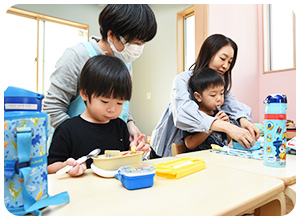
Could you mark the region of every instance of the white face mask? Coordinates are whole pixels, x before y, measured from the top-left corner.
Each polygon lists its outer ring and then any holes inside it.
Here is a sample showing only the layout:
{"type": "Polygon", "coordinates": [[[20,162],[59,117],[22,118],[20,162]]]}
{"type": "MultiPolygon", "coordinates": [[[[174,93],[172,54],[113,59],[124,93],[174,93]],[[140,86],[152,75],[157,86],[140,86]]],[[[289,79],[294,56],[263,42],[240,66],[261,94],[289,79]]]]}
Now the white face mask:
{"type": "Polygon", "coordinates": [[[116,49],[112,42],[108,40],[109,43],[114,53],[114,55],[122,60],[126,63],[130,63],[137,59],[142,53],[143,52],[144,44],[143,45],[131,44],[127,43],[123,37],[121,36],[120,35],[120,39],[122,43],[123,43],[125,48],[120,52],[116,50],[116,49]]]}

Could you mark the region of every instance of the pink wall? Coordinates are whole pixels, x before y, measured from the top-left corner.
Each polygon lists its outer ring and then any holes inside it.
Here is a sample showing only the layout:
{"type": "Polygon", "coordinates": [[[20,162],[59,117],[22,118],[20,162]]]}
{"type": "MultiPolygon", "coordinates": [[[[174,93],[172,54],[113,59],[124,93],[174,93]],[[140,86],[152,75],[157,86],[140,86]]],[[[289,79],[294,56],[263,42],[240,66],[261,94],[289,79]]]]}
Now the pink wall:
{"type": "Polygon", "coordinates": [[[263,74],[262,43],[261,6],[253,4],[244,4],[240,5],[234,4],[228,4],[224,5],[216,4],[209,4],[208,21],[208,35],[219,33],[229,37],[237,43],[239,49],[237,61],[233,71],[233,83],[232,92],[239,101],[246,104],[252,108],[252,121],[255,122],[263,123],[264,109],[263,101],[267,96],[268,94],[277,93],[281,93],[287,95],[288,99],[288,106],[287,115],[288,119],[296,120],[296,71],[287,71],[275,73],[263,74]]]}
{"type": "MultiPolygon", "coordinates": [[[[288,106],[287,111],[287,119],[292,119],[296,124],[296,70],[289,70],[270,73],[263,73],[263,48],[262,25],[262,5],[257,5],[258,15],[258,26],[259,34],[258,36],[259,42],[258,46],[259,50],[259,89],[260,87],[259,98],[260,100],[264,100],[269,94],[279,93],[287,95],[288,106]]],[[[259,119],[262,123],[263,119],[264,107],[265,107],[262,101],[259,105],[260,118],[259,119]]]]}

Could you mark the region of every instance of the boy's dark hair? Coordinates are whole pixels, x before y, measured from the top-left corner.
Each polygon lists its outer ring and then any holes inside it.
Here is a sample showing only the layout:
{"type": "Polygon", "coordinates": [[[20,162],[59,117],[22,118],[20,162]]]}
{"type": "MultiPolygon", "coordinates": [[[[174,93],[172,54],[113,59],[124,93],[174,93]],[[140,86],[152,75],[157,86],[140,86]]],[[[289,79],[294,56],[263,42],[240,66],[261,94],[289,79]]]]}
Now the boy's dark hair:
{"type": "Polygon", "coordinates": [[[212,86],[214,87],[217,86],[224,86],[225,84],[225,82],[222,75],[216,71],[210,68],[206,67],[204,67],[195,72],[191,77],[189,81],[189,86],[191,90],[192,93],[197,92],[201,95],[203,91],[212,86]]]}
{"type": "Polygon", "coordinates": [[[138,40],[143,42],[147,42],[153,39],[156,34],[157,30],[157,25],[154,13],[148,5],[142,4],[109,4],[102,10],[99,16],[99,20],[100,32],[104,41],[107,41],[107,33],[110,29],[114,35],[119,38],[121,36],[123,37],[128,35],[127,42],[131,42],[134,40],[138,40]]]}
{"type": "Polygon", "coordinates": [[[122,100],[130,100],[132,91],[132,84],[131,77],[129,73],[128,69],[123,61],[116,57],[103,55],[98,55],[89,59],[84,66],[81,73],[80,80],[80,89],[86,92],[90,101],[92,95],[97,97],[101,96],[109,98],[118,98],[122,100]]]}

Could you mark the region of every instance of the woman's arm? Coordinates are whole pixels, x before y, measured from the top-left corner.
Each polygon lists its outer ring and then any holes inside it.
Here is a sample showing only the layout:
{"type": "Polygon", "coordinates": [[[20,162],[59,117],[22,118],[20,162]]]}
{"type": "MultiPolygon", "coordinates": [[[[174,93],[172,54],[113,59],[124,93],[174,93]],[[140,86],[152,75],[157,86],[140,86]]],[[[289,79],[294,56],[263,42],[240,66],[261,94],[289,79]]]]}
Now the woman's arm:
{"type": "Polygon", "coordinates": [[[196,102],[192,100],[190,94],[188,90],[188,82],[193,72],[189,71],[187,72],[183,72],[176,76],[173,82],[172,90],[171,95],[171,99],[170,108],[172,112],[174,124],[179,129],[191,132],[191,133],[196,132],[201,132],[208,133],[210,129],[212,122],[217,119],[211,116],[210,116],[199,110],[198,111],[198,106],[196,102]]]}
{"type": "Polygon", "coordinates": [[[51,125],[55,128],[64,121],[69,118],[69,115],[66,113],[71,101],[75,99],[79,94],[78,88],[79,84],[79,80],[82,67],[89,58],[89,56],[84,46],[80,44],[72,48],[67,49],[60,59],[56,62],[55,70],[52,74],[50,78],[51,83],[46,96],[44,100],[43,110],[47,112],[51,118],[51,125]]]}
{"type": "Polygon", "coordinates": [[[213,122],[211,126],[211,130],[223,132],[225,133],[238,142],[246,149],[250,149],[252,145],[253,147],[254,145],[254,140],[250,133],[247,129],[241,128],[228,122],[224,121],[218,119],[213,122]]]}
{"type": "Polygon", "coordinates": [[[233,123],[238,125],[238,123],[240,118],[245,118],[249,121],[251,121],[252,120],[251,115],[251,108],[245,104],[238,101],[230,91],[229,93],[225,95],[224,100],[224,102],[221,108],[229,117],[229,118],[235,122],[233,123]]]}
{"type": "Polygon", "coordinates": [[[253,124],[251,122],[252,118],[251,117],[251,108],[245,104],[241,103],[233,96],[231,92],[230,92],[225,96],[224,103],[222,106],[222,110],[228,114],[231,120],[232,120],[236,123],[233,124],[239,125],[243,128],[247,129],[255,140],[259,138],[260,136],[260,132],[258,128],[253,124]]]}

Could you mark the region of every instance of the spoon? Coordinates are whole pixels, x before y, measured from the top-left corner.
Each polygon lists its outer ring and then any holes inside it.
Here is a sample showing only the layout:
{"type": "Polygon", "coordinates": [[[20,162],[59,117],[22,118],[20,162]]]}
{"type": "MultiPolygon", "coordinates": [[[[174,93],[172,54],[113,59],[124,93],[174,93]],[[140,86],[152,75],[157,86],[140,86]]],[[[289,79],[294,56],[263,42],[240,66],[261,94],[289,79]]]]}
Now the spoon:
{"type": "MultiPolygon", "coordinates": [[[[80,157],[80,158],[75,161],[79,164],[82,164],[84,162],[88,159],[98,155],[101,151],[101,149],[97,148],[99,149],[96,149],[90,152],[88,155],[80,157]]],[[[74,167],[70,165],[68,165],[64,167],[56,172],[57,175],[61,175],[69,171],[74,167]]]]}

